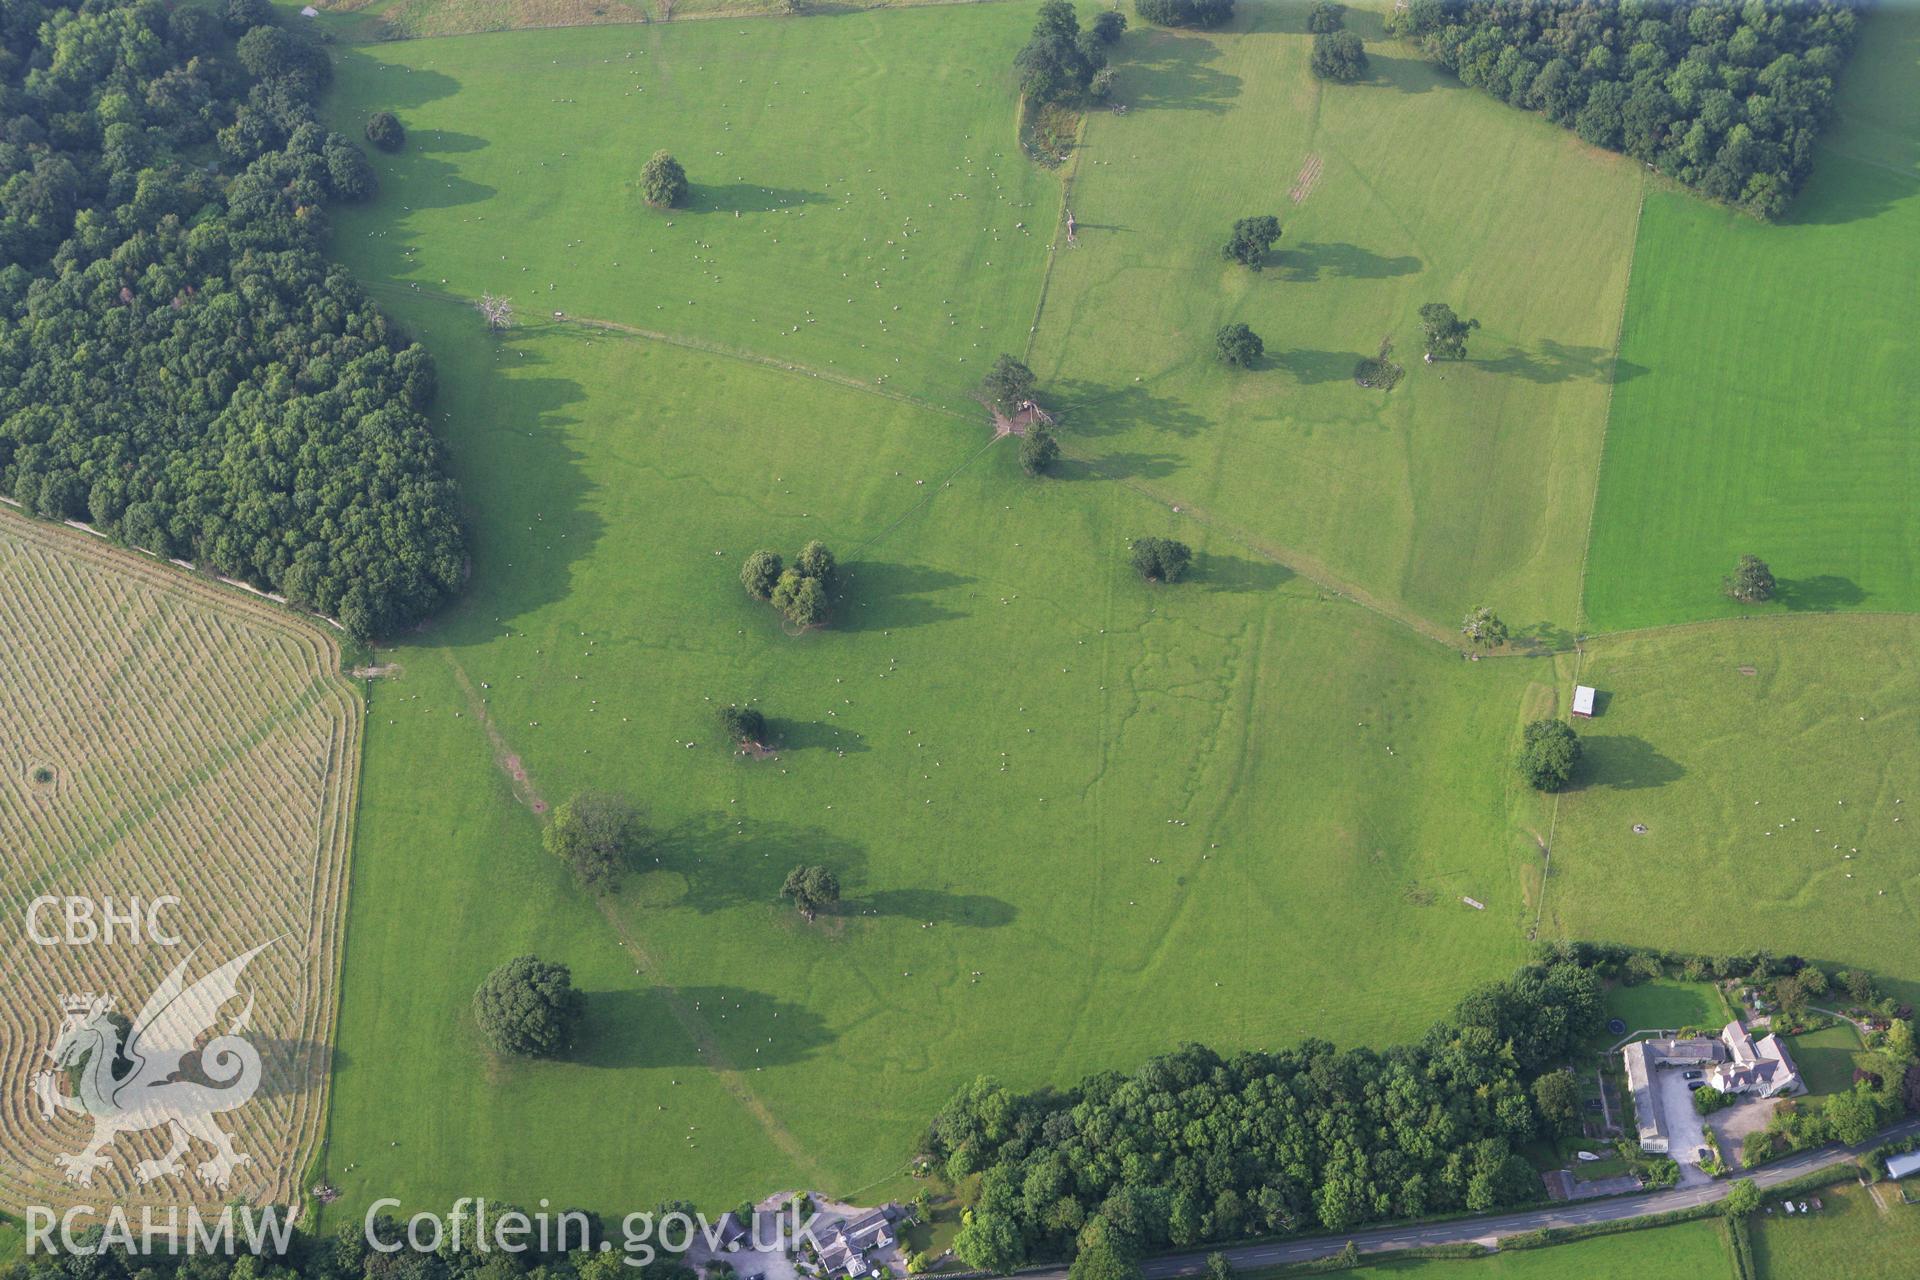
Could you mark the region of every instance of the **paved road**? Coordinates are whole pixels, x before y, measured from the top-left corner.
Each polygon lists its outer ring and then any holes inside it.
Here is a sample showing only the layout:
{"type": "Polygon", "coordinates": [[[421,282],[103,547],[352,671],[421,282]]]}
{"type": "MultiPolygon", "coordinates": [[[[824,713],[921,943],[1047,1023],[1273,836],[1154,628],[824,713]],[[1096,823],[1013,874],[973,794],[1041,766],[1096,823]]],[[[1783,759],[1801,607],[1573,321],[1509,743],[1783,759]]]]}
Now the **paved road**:
{"type": "MultiPolygon", "coordinates": [[[[1368,1229],[1346,1235],[1235,1246],[1220,1250],[1241,1270],[1312,1260],[1339,1252],[1350,1238],[1365,1253],[1494,1239],[1537,1229],[1622,1220],[1696,1206],[1718,1200],[1726,1194],[1728,1183],[1722,1182],[1587,1202],[1566,1203],[1527,1211],[1440,1222],[1368,1229]]],[[[1882,1131],[1867,1143],[1857,1147],[1828,1146],[1795,1155],[1748,1175],[1763,1189],[1862,1155],[1885,1142],[1920,1135],[1920,1120],[1912,1120],[1882,1131]]],[[[1145,1280],[1169,1280],[1204,1272],[1205,1252],[1148,1259],[1141,1265],[1145,1280]]],[[[1066,1275],[1065,1267],[1049,1270],[1020,1273],[1020,1280],[1055,1280],[1066,1275]]]]}

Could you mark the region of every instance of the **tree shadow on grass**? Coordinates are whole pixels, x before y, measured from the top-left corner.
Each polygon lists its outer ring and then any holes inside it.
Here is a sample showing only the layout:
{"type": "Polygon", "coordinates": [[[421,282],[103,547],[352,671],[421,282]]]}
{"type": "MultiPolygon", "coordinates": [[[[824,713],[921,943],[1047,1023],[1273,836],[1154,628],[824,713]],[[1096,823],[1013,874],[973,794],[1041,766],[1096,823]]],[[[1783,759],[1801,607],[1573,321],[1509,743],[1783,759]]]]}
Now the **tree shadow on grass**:
{"type": "Polygon", "coordinates": [[[1476,359],[1472,362],[1488,372],[1518,376],[1536,383],[1547,384],[1575,380],[1626,382],[1647,373],[1647,367],[1616,357],[1613,352],[1599,347],[1566,345],[1549,339],[1542,340],[1532,352],[1511,346],[1504,356],[1493,359],[1476,359]]]}
{"type": "Polygon", "coordinates": [[[1573,633],[1560,625],[1544,620],[1513,629],[1509,637],[1509,646],[1517,652],[1528,654],[1541,654],[1570,651],[1574,645],[1573,633]]]}
{"type": "Polygon", "coordinates": [[[844,899],[838,911],[843,915],[894,916],[916,921],[993,928],[1009,925],[1017,918],[1018,911],[1012,904],[988,895],[952,893],[927,889],[904,889],[877,892],[860,899],[844,899]]]}
{"type": "Polygon", "coordinates": [[[871,561],[862,561],[842,566],[842,587],[832,620],[832,628],[849,632],[896,629],[927,625],[968,616],[927,597],[973,583],[972,577],[924,566],[871,561]]]}
{"type": "Polygon", "coordinates": [[[1132,109],[1191,110],[1218,114],[1226,112],[1240,92],[1241,78],[1208,65],[1219,57],[1219,50],[1210,40],[1158,30],[1132,47],[1130,57],[1115,68],[1119,74],[1115,97],[1132,109]]]}
{"type": "Polygon", "coordinates": [[[1364,84],[1393,88],[1405,93],[1419,94],[1439,89],[1458,87],[1458,82],[1442,70],[1420,59],[1386,57],[1369,49],[1368,64],[1370,74],[1364,84]]]}
{"type": "Polygon", "coordinates": [[[1064,379],[1053,386],[1063,404],[1057,416],[1075,435],[1090,436],[1147,428],[1170,431],[1180,436],[1195,436],[1210,425],[1207,418],[1187,408],[1182,402],[1155,394],[1142,383],[1115,385],[1064,379]]]}
{"type": "Polygon", "coordinates": [[[1780,579],[1776,581],[1774,596],[1787,610],[1794,612],[1825,612],[1860,606],[1867,598],[1867,593],[1849,578],[1830,574],[1801,579],[1780,579]]]}
{"type": "Polygon", "coordinates": [[[1302,348],[1296,348],[1269,354],[1273,364],[1288,373],[1295,381],[1305,385],[1311,385],[1354,380],[1358,363],[1367,358],[1354,353],[1302,348]]]}
{"type": "Polygon", "coordinates": [[[1583,752],[1576,783],[1582,789],[1604,787],[1619,790],[1634,790],[1656,788],[1678,780],[1687,774],[1684,767],[1659,751],[1644,739],[1633,735],[1600,734],[1582,737],[1583,752]]]}
{"type": "Polygon", "coordinates": [[[1161,452],[1122,451],[1103,455],[1089,461],[1065,460],[1055,466],[1054,475],[1061,480],[1087,479],[1158,479],[1174,474],[1180,469],[1181,460],[1177,455],[1161,452]]]}
{"type": "Polygon", "coordinates": [[[819,828],[777,822],[736,819],[723,811],[689,817],[656,835],[653,845],[637,862],[633,897],[661,906],[686,907],[707,914],[751,903],[774,904],[787,873],[797,864],[821,864],[830,867],[845,887],[864,878],[867,856],[863,846],[819,828]],[[685,890],[675,895],[648,894],[650,887],[642,882],[650,875],[664,874],[683,880],[685,890]]]}
{"type": "MultiPolygon", "coordinates": [[[[390,110],[400,114],[403,127],[410,125],[402,113],[459,93],[462,84],[452,77],[434,70],[381,61],[351,45],[336,43],[331,49],[339,69],[339,78],[362,79],[375,90],[369,95],[376,110],[390,110]]],[[[413,137],[409,129],[408,146],[412,145],[413,137]]]]}
{"type": "Polygon", "coordinates": [[[820,721],[800,721],[769,718],[767,722],[767,744],[774,754],[815,749],[830,749],[842,754],[860,753],[869,750],[863,735],[854,730],[820,721]]]}
{"type": "Polygon", "coordinates": [[[1230,555],[1205,552],[1198,556],[1194,579],[1207,590],[1218,592],[1251,593],[1273,591],[1297,575],[1286,566],[1270,560],[1246,558],[1230,555]]]}
{"type": "MultiPolygon", "coordinates": [[[[804,1006],[761,992],[733,986],[694,986],[674,989],[673,1000],[708,1027],[718,1047],[735,1067],[783,1065],[806,1060],[836,1039],[819,1016],[804,1006]]],[[[612,1069],[711,1066],[711,1055],[701,1052],[680,1027],[666,992],[657,987],[587,991],[577,1048],[566,1060],[585,1066],[612,1069]]]]}
{"type": "Polygon", "coordinates": [[[838,198],[829,193],[790,188],[765,187],[752,183],[742,182],[727,184],[692,183],[685,204],[675,208],[672,213],[701,214],[768,213],[815,204],[835,204],[838,198]]]}
{"type": "Polygon", "coordinates": [[[1408,255],[1388,257],[1349,243],[1327,243],[1307,242],[1291,247],[1283,245],[1276,249],[1277,268],[1289,282],[1314,282],[1324,275],[1336,278],[1381,279],[1418,273],[1425,266],[1419,258],[1408,255]]]}

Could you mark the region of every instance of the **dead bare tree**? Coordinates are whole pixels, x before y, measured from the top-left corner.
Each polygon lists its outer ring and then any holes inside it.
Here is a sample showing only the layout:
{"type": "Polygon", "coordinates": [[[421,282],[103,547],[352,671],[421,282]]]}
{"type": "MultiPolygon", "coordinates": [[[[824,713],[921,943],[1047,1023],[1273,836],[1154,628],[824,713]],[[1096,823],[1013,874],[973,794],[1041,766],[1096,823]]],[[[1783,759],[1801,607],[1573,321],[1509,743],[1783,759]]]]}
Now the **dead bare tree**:
{"type": "Polygon", "coordinates": [[[500,331],[511,327],[514,322],[514,316],[511,300],[484,292],[476,306],[482,315],[488,329],[494,331],[500,331]]]}

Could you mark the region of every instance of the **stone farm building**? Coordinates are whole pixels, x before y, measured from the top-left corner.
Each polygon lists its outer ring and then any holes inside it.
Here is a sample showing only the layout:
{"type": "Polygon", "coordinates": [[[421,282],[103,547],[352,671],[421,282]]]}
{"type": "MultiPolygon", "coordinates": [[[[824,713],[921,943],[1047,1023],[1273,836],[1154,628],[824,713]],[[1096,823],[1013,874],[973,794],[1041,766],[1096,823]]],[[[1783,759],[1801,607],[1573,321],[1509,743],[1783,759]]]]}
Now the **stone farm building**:
{"type": "Polygon", "coordinates": [[[833,1224],[818,1242],[821,1274],[827,1277],[852,1277],[856,1280],[873,1273],[876,1269],[866,1256],[870,1251],[891,1246],[895,1241],[890,1206],[883,1206],[858,1218],[833,1224]]]}
{"type": "Polygon", "coordinates": [[[1698,1068],[1704,1072],[1704,1083],[1724,1093],[1775,1097],[1799,1088],[1799,1076],[1787,1049],[1777,1036],[1770,1033],[1756,1042],[1738,1019],[1727,1024],[1719,1037],[1665,1038],[1636,1041],[1622,1049],[1642,1150],[1655,1154],[1669,1151],[1670,1136],[1658,1089],[1657,1072],[1664,1067],[1698,1068]]]}

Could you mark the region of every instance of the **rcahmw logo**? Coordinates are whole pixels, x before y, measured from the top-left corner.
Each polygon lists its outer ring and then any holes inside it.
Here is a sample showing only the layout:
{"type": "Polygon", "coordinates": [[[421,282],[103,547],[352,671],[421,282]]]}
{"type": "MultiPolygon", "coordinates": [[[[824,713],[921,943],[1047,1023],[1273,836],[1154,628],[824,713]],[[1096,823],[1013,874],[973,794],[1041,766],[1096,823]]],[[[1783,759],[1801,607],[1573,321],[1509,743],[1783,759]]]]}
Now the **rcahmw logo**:
{"type": "Polygon", "coordinates": [[[28,1254],[100,1255],[112,1249],[136,1256],[252,1253],[256,1255],[285,1256],[294,1226],[291,1214],[274,1208],[223,1207],[217,1217],[204,1216],[195,1208],[142,1206],[136,1222],[121,1205],[110,1206],[103,1215],[93,1207],[80,1205],[57,1214],[51,1208],[35,1206],[26,1211],[26,1246],[28,1254]]]}
{"type": "MultiPolygon", "coordinates": [[[[34,1075],[32,1086],[43,1117],[51,1121],[64,1111],[93,1118],[93,1138],[80,1152],[55,1156],[68,1181],[86,1187],[110,1158],[105,1152],[120,1134],[170,1127],[170,1148],[159,1158],[138,1161],[133,1172],[142,1183],[181,1173],[192,1139],[211,1149],[211,1155],[194,1166],[200,1182],[224,1191],[238,1166],[250,1161],[214,1117],[246,1105],[260,1086],[261,1064],[258,1052],[240,1033],[247,1028],[254,1006],[252,994],[220,1031],[222,1008],[242,996],[240,981],[249,963],[272,943],[268,941],[190,982],[187,976],[194,952],[181,959],[130,1020],[115,1012],[112,997],[92,992],[63,996],[59,1033],[49,1053],[54,1068],[34,1075]],[[79,1090],[76,1096],[62,1092],[61,1081],[69,1078],[79,1090]],[[201,1046],[201,1036],[216,1033],[201,1046]]],[[[137,916],[148,938],[173,946],[154,931],[159,905],[178,900],[162,898],[145,912],[106,913],[108,938],[113,925],[137,916]]],[[[29,911],[29,932],[36,942],[34,915],[29,911]]],[[[75,917],[68,906],[69,935],[75,917]]]]}

